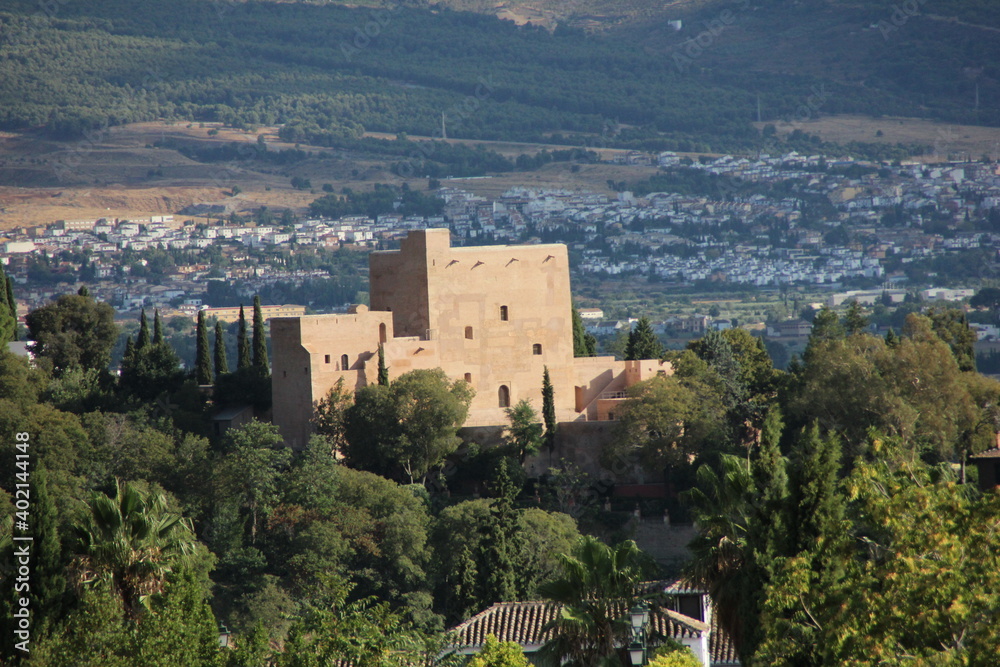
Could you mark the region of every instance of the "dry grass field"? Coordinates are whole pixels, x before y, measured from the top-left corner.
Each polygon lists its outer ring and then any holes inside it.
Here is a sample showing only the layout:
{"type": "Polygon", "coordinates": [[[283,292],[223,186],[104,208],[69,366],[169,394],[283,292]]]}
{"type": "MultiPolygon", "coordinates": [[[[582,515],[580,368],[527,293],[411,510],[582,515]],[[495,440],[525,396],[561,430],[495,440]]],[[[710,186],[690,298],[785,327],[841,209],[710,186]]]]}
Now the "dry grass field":
{"type": "MultiPolygon", "coordinates": [[[[985,154],[994,160],[1000,157],[1000,128],[950,124],[913,118],[899,118],[891,117],[875,118],[845,115],[831,115],[799,122],[785,123],[776,123],[775,127],[781,136],[797,129],[820,137],[825,141],[840,143],[855,141],[874,143],[912,143],[923,144],[933,147],[933,153],[917,159],[927,162],[956,158],[970,157],[976,160],[985,154]]],[[[757,123],[759,129],[767,123],[757,123]]]]}
{"type": "MultiPolygon", "coordinates": [[[[322,194],[321,186],[367,190],[375,183],[403,183],[389,169],[390,160],[368,159],[328,148],[300,146],[304,150],[323,155],[326,159],[305,161],[288,168],[241,163],[201,164],[173,150],[153,147],[163,139],[196,139],[205,143],[254,142],[262,135],[271,151],[294,147],[279,141],[274,127],[247,132],[217,127],[212,124],[156,122],[115,127],[79,142],[59,143],[11,133],[0,133],[0,230],[18,226],[46,224],[62,219],[137,218],[174,213],[192,204],[224,204],[228,211],[243,212],[264,206],[305,211],[309,203],[322,194]],[[310,179],[313,191],[292,189],[290,182],[292,175],[310,179]],[[235,197],[230,194],[234,185],[241,190],[235,197]]],[[[779,135],[799,129],[832,142],[922,143],[934,147],[934,154],[921,158],[928,161],[959,157],[1000,157],[1000,128],[952,125],[910,118],[871,118],[852,116],[832,116],[795,123],[778,123],[779,135]]],[[[515,186],[585,190],[613,194],[607,181],[638,180],[655,173],[655,167],[606,164],[553,163],[535,171],[508,173],[490,177],[451,179],[444,182],[492,198],[515,186]]],[[[448,139],[452,143],[481,144],[507,157],[572,147],[559,145],[448,139]]],[[[425,189],[425,179],[408,179],[411,188],[425,189]]],[[[623,152],[615,149],[597,149],[605,159],[623,152]]],[[[372,137],[389,138],[393,135],[369,133],[372,137]]],[[[423,142],[431,137],[409,137],[423,142]]]]}

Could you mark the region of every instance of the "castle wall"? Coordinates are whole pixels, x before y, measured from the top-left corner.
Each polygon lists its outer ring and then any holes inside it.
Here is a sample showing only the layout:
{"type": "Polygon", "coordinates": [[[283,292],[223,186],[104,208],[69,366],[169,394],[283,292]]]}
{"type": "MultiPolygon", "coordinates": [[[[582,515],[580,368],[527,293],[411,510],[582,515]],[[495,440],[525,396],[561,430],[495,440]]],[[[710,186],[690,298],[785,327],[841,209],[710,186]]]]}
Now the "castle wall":
{"type": "Polygon", "coordinates": [[[370,258],[370,310],[360,305],[349,314],[272,319],[274,419],[290,447],[305,446],[313,407],[342,376],[354,390],[377,381],[377,348],[382,341],[390,379],[415,369],[442,368],[449,377],[469,382],[475,391],[466,427],[506,424],[506,408],[528,398],[540,415],[542,406],[541,388],[544,369],[548,368],[553,386],[557,420],[563,422],[608,419],[612,412],[600,394],[621,390],[655,370],[605,357],[573,359],[568,249],[561,244],[451,248],[448,229],[430,229],[410,233],[398,251],[373,252],[370,258]]]}

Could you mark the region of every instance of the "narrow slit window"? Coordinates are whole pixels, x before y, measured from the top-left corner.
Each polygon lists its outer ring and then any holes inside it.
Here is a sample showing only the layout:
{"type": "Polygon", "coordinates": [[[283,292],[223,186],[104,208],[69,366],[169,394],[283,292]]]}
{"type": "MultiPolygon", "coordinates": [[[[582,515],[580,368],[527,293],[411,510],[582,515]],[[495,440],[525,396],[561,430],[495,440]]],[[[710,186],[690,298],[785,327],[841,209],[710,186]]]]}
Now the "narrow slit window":
{"type": "Polygon", "coordinates": [[[500,321],[508,321],[508,308],[505,304],[500,307],[500,321]]]}
{"type": "Polygon", "coordinates": [[[326,356],[325,354],[325,362],[326,364],[330,364],[331,362],[331,355],[327,354],[326,356]]]}
{"type": "Polygon", "coordinates": [[[466,326],[465,329],[465,338],[468,339],[472,340],[474,338],[473,331],[473,327],[471,326],[466,326]]]}

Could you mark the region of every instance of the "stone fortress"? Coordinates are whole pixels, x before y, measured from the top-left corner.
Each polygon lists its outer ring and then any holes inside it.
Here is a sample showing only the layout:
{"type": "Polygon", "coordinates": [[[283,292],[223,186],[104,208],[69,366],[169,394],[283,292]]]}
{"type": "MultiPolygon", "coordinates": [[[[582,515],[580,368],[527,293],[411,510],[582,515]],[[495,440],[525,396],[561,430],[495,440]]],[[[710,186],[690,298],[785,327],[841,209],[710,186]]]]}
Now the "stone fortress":
{"type": "Polygon", "coordinates": [[[341,378],[355,390],[378,381],[378,349],[381,344],[391,379],[414,369],[442,368],[451,379],[468,381],[475,390],[466,427],[507,425],[506,409],[526,397],[540,414],[543,371],[547,366],[553,386],[556,415],[560,422],[607,422],[629,386],[659,374],[672,374],[671,364],[657,360],[617,361],[612,357],[574,358],[568,255],[565,244],[451,248],[449,229],[429,229],[410,232],[397,251],[374,252],[370,256],[370,307],[355,305],[345,314],[271,318],[273,417],[287,445],[301,449],[309,439],[312,409],[341,378]]]}

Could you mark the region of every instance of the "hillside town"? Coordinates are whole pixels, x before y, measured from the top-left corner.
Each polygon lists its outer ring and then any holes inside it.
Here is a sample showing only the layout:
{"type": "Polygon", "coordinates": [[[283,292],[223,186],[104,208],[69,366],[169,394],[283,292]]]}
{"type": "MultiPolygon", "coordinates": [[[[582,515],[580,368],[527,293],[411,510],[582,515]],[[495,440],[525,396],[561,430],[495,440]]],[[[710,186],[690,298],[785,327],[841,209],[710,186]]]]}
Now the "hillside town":
{"type": "Polygon", "coordinates": [[[625,189],[612,196],[591,192],[512,188],[493,200],[472,193],[449,180],[436,193],[445,202],[441,216],[359,215],[264,224],[221,212],[203,217],[161,216],[138,220],[68,220],[12,230],[1,244],[7,272],[22,286],[18,294],[28,308],[36,307],[63,290],[54,283],[82,279],[93,285],[95,294],[125,310],[147,306],[195,309],[219,304],[203,302],[208,279],[240,280],[248,295],[277,282],[295,284],[328,276],[322,269],[290,270],[276,251],[392,248],[412,229],[450,227],[456,246],[563,241],[570,248],[573,275],[606,278],[633,276],[685,286],[703,281],[773,288],[798,284],[843,291],[844,287],[917,289],[952,277],[928,272],[929,284],[915,284],[912,267],[978,249],[981,273],[993,271],[993,259],[1000,242],[1000,166],[989,162],[890,165],[790,153],[779,157],[737,158],[729,156],[696,162],[665,152],[658,155],[630,154],[619,159],[628,163],[657,162],[663,175],[681,184],[675,190],[692,190],[686,182],[709,182],[715,194],[685,194],[668,188],[639,195],[625,189]],[[149,252],[176,251],[177,261],[160,273],[136,269],[147,265],[149,252]]]}

